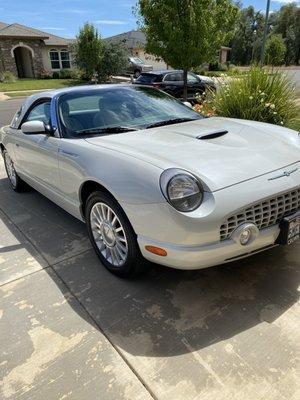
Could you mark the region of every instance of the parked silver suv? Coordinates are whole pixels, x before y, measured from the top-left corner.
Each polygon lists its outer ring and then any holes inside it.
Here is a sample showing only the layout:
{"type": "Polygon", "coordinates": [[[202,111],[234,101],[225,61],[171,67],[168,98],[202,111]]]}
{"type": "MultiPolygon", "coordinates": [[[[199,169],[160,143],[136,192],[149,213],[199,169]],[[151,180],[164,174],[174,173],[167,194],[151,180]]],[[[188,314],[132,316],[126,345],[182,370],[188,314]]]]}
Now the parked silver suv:
{"type": "Polygon", "coordinates": [[[144,62],[144,61],[137,57],[130,57],[129,60],[129,68],[128,73],[133,74],[135,78],[138,78],[141,73],[144,72],[148,72],[153,70],[153,66],[151,65],[146,65],[144,62]]]}

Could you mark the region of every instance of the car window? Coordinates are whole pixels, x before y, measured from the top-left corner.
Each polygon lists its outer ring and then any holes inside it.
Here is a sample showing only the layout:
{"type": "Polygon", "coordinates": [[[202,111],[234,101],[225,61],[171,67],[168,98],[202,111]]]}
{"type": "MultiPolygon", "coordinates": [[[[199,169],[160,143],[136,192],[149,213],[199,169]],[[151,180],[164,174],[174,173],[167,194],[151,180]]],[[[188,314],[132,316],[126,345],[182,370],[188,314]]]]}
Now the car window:
{"type": "Polygon", "coordinates": [[[144,84],[149,84],[160,81],[159,80],[159,76],[154,74],[152,74],[142,73],[136,80],[137,83],[144,84]]]}
{"type": "Polygon", "coordinates": [[[50,122],[50,101],[46,101],[48,102],[40,103],[33,107],[27,116],[26,120],[23,122],[34,121],[41,121],[45,123],[45,124],[49,124],[50,122]]]}
{"type": "Polygon", "coordinates": [[[188,83],[198,83],[199,81],[195,75],[188,73],[187,78],[188,83]]]}
{"type": "Polygon", "coordinates": [[[130,60],[135,63],[138,64],[144,64],[144,62],[139,58],[131,58],[130,60]]]}
{"type": "Polygon", "coordinates": [[[169,81],[167,82],[171,81],[172,82],[181,81],[183,80],[182,73],[170,73],[172,74],[167,74],[164,79],[164,81],[169,81]]]}

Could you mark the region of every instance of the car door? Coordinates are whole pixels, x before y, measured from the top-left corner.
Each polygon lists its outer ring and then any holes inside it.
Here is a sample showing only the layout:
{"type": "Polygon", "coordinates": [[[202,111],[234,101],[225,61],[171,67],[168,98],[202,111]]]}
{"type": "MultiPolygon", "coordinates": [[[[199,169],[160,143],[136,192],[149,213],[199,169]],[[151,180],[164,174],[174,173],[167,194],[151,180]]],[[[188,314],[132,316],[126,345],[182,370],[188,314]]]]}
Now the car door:
{"type": "Polygon", "coordinates": [[[47,124],[51,123],[50,118],[50,99],[42,99],[33,104],[23,119],[19,127],[16,139],[16,146],[15,151],[17,167],[18,172],[30,181],[34,186],[38,186],[42,188],[57,191],[59,187],[58,154],[59,138],[46,134],[24,134],[21,130],[22,124],[29,121],[41,121],[47,124]]]}
{"type": "Polygon", "coordinates": [[[165,92],[177,98],[181,98],[183,95],[183,77],[181,72],[174,72],[166,75],[163,79],[161,87],[165,92]]]}

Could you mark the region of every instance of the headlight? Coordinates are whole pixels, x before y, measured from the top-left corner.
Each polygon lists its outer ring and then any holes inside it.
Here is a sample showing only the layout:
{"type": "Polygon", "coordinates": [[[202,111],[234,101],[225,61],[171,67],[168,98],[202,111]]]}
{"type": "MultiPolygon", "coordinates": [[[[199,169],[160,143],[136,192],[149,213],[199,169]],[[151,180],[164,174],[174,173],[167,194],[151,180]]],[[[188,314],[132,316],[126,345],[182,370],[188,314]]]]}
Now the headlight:
{"type": "Polygon", "coordinates": [[[163,172],[160,179],[160,183],[162,191],[164,195],[168,201],[173,207],[179,211],[184,212],[190,212],[196,209],[201,205],[203,198],[203,189],[201,184],[198,179],[191,174],[183,170],[177,169],[170,169],[163,172]]]}

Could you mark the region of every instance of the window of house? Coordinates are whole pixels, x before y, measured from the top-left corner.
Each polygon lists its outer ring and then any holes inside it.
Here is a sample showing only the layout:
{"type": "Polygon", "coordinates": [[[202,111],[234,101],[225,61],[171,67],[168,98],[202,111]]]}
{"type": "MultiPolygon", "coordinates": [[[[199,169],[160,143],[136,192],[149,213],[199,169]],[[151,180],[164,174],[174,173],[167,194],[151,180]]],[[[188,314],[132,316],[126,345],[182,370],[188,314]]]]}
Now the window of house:
{"type": "Polygon", "coordinates": [[[61,59],[61,65],[62,69],[70,69],[71,65],[70,64],[70,55],[68,50],[63,49],[60,53],[61,59]]]}
{"type": "Polygon", "coordinates": [[[59,52],[57,50],[53,49],[51,50],[50,51],[51,68],[53,69],[60,69],[59,52]]]}
{"type": "Polygon", "coordinates": [[[59,52],[59,51],[55,49],[51,49],[49,53],[50,55],[51,67],[53,70],[58,69],[70,69],[71,67],[70,58],[70,54],[68,50],[64,49],[59,52]]]}

